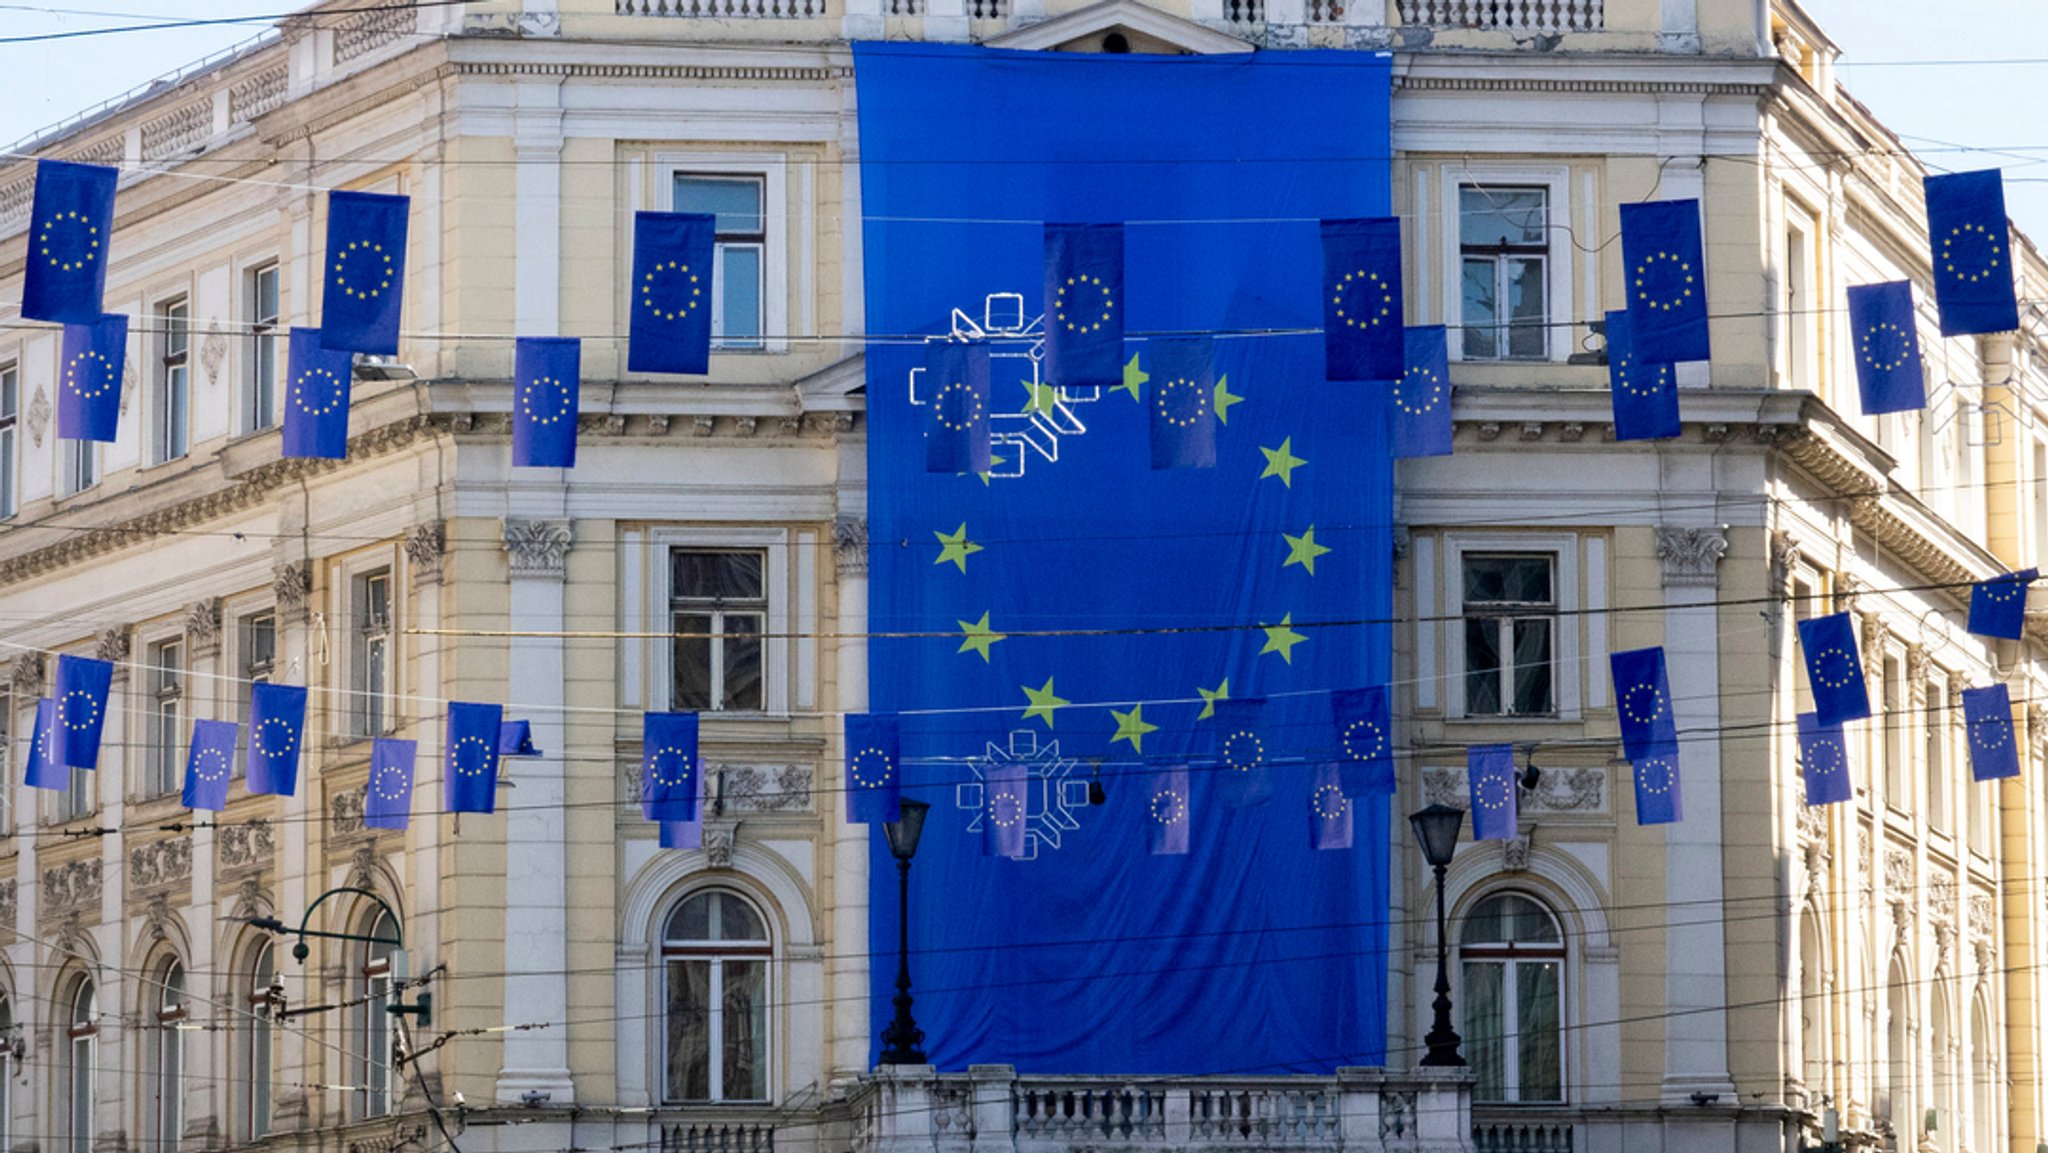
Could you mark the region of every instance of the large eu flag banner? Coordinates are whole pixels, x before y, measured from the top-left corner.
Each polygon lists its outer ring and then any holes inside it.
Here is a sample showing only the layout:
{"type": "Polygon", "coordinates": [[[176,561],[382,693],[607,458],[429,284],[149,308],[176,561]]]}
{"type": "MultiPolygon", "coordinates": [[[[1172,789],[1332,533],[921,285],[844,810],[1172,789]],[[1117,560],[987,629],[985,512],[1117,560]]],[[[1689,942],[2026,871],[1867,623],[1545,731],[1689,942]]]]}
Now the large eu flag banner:
{"type": "MultiPolygon", "coordinates": [[[[933,474],[924,467],[925,398],[911,383],[924,354],[915,342],[875,341],[867,350],[869,517],[873,538],[914,544],[875,551],[870,586],[870,708],[900,715],[904,795],[932,805],[911,878],[918,1019],[939,1068],[1006,1062],[1030,1073],[1146,1075],[1311,1072],[1384,1062],[1388,808],[1383,794],[1356,797],[1353,851],[1315,851],[1307,827],[1316,767],[1300,758],[1275,761],[1269,804],[1224,807],[1204,701],[1266,698],[1265,729],[1329,747],[1332,691],[1388,680],[1391,636],[1381,621],[1390,616],[1391,470],[1383,392],[1324,384],[1319,220],[1387,215],[1389,61],[1367,53],[1327,52],[1188,57],[1011,52],[921,43],[856,45],[868,331],[946,336],[960,313],[992,333],[992,462],[987,475],[933,474]],[[1058,387],[1041,382],[1027,353],[1045,304],[1043,221],[1124,221],[1128,333],[1262,333],[1213,341],[1214,466],[1153,469],[1149,401],[1162,377],[1155,344],[1133,339],[1118,387],[1058,387]],[[1005,780],[1017,765],[1028,774],[1022,852],[983,854],[987,782],[1005,780]],[[1158,851],[1147,786],[1187,764],[1188,850],[1158,851]],[[996,129],[963,126],[961,109],[1029,109],[996,129]],[[1091,759],[1101,758],[1107,804],[1088,804],[1091,759]]],[[[895,870],[880,829],[872,829],[871,948],[891,956],[898,932],[895,870]]],[[[870,1020],[888,1019],[892,971],[874,966],[870,1020]]]]}

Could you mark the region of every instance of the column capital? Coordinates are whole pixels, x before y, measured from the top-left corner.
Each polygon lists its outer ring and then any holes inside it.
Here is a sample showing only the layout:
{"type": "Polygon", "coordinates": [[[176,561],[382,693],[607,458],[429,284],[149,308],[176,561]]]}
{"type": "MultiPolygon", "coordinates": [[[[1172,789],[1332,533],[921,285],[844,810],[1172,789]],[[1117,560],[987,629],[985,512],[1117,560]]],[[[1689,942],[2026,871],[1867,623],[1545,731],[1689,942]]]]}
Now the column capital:
{"type": "Polygon", "coordinates": [[[503,542],[510,559],[511,575],[515,577],[539,577],[559,580],[565,577],[566,555],[572,544],[571,523],[566,519],[534,519],[506,518],[503,522],[503,542]]]}
{"type": "Polygon", "coordinates": [[[833,521],[833,538],[837,571],[842,576],[867,576],[869,563],[868,523],[865,517],[854,514],[839,514],[833,521]]]}
{"type": "Polygon", "coordinates": [[[1729,547],[1726,534],[1716,528],[1660,527],[1656,529],[1657,554],[1662,566],[1664,587],[1696,587],[1712,589],[1718,587],[1718,564],[1729,547]]]}

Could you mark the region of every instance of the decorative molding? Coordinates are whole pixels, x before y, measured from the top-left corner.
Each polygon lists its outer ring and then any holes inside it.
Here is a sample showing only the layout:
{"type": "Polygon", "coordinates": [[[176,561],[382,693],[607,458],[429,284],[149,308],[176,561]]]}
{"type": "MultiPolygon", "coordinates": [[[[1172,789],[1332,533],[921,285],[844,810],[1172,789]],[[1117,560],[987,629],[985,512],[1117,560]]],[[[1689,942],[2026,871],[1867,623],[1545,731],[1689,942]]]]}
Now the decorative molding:
{"type": "Polygon", "coordinates": [[[742,66],[556,63],[529,61],[464,61],[451,63],[451,69],[456,75],[582,77],[625,80],[777,82],[806,84],[850,80],[854,74],[851,66],[785,67],[748,65],[742,66]]]}
{"type": "Polygon", "coordinates": [[[44,678],[45,664],[43,654],[26,652],[14,657],[9,672],[9,683],[12,693],[18,697],[40,697],[44,678]]]}
{"type": "Polygon", "coordinates": [[[1422,773],[1423,805],[1439,804],[1461,809],[1469,809],[1469,802],[1466,770],[1447,768],[1425,768],[1422,773]]]}
{"type": "Polygon", "coordinates": [[[347,885],[373,892],[380,890],[376,853],[368,845],[357,848],[352,856],[351,866],[347,885]]]}
{"type": "Polygon", "coordinates": [[[444,521],[436,520],[413,526],[404,537],[403,548],[415,585],[437,583],[442,577],[446,554],[446,530],[444,521]]]}
{"type": "Polygon", "coordinates": [[[1957,927],[1959,911],[1957,888],[1953,878],[1937,873],[1928,884],[1928,919],[1934,926],[1953,928],[1957,927]]]}
{"type": "Polygon", "coordinates": [[[869,567],[869,529],[866,517],[855,514],[842,513],[835,517],[832,530],[837,573],[842,577],[866,577],[869,567]]]}
{"type": "Polygon", "coordinates": [[[1967,911],[1969,933],[1973,941],[1990,942],[1995,940],[1996,930],[1992,898],[1988,894],[1973,893],[1968,896],[1967,911]]]}
{"type": "Polygon", "coordinates": [[[52,414],[51,406],[43,387],[38,384],[28,405],[26,416],[26,421],[34,447],[40,448],[43,444],[52,414]]]}
{"type": "Polygon", "coordinates": [[[19,910],[18,895],[18,881],[10,879],[0,884],[0,927],[11,929],[16,927],[19,910]]]}
{"type": "Polygon", "coordinates": [[[1891,635],[1890,624],[1880,613],[1863,614],[1860,622],[1862,651],[1869,657],[1863,662],[1868,675],[1881,676],[1885,646],[1891,635]]]}
{"type": "Polygon", "coordinates": [[[270,821],[259,819],[243,825],[223,825],[219,827],[217,837],[217,850],[222,872],[226,874],[239,874],[263,871],[270,866],[275,854],[275,841],[270,821]]]}
{"type": "Polygon", "coordinates": [[[237,889],[233,909],[233,916],[238,919],[269,915],[273,910],[273,904],[258,877],[250,876],[244,878],[237,889]]]}
{"type": "Polygon", "coordinates": [[[1527,870],[1530,861],[1531,835],[1526,833],[1500,841],[1503,872],[1521,872],[1527,870]]]}
{"type": "Polygon", "coordinates": [[[1909,899],[1914,889],[1913,876],[1914,871],[1912,855],[1906,850],[1896,846],[1886,846],[1884,863],[1884,883],[1887,895],[1895,899],[1909,899]]]}
{"type": "Polygon", "coordinates": [[[737,823],[729,821],[705,821],[702,833],[702,849],[709,867],[717,869],[730,869],[732,862],[737,823]]]}
{"type": "Polygon", "coordinates": [[[1383,1144],[1408,1145],[1412,1140],[1417,1124],[1417,1091],[1408,1091],[1381,1089],[1379,1107],[1380,1138],[1383,1144]]]}
{"type": "Polygon", "coordinates": [[[1638,94],[1763,98],[1773,94],[1771,85],[1716,82],[1688,82],[1539,78],[1534,77],[1418,76],[1411,74],[1394,80],[1394,90],[1519,93],[1638,94]]]}
{"type": "Polygon", "coordinates": [[[209,322],[209,329],[199,351],[199,360],[206,374],[209,386],[218,383],[219,373],[228,351],[227,341],[217,318],[209,322]]]}
{"type": "Polygon", "coordinates": [[[273,589],[277,612],[280,618],[302,623],[306,620],[310,609],[311,577],[310,561],[280,565],[274,570],[273,589]]]}
{"type": "Polygon", "coordinates": [[[170,909],[168,894],[164,892],[157,892],[149,898],[143,916],[150,938],[156,941],[168,939],[174,920],[170,909]]]}
{"type": "Polygon", "coordinates": [[[44,868],[41,873],[41,896],[38,913],[46,919],[68,914],[98,914],[102,890],[102,863],[100,858],[93,857],[44,868]]]}
{"type": "Polygon", "coordinates": [[[337,792],[329,797],[329,815],[331,834],[337,837],[348,837],[370,831],[364,823],[367,785],[363,787],[337,792]]]}
{"type": "Polygon", "coordinates": [[[510,571],[513,576],[561,579],[565,576],[566,554],[573,542],[570,522],[563,519],[532,519],[506,518],[503,522],[503,542],[510,559],[510,571]]]}
{"type": "Polygon", "coordinates": [[[1802,542],[1796,534],[1786,530],[1774,530],[1770,537],[1770,568],[1772,585],[1778,596],[1788,599],[1792,596],[1794,579],[1802,554],[1802,542]]]}
{"type": "Polygon", "coordinates": [[[812,770],[807,766],[795,764],[715,764],[711,767],[719,783],[716,795],[723,810],[736,813],[807,812],[812,808],[812,770]]]}
{"type": "Polygon", "coordinates": [[[1687,587],[1716,588],[1718,584],[1718,564],[1728,549],[1727,537],[1718,529],[1657,527],[1656,532],[1657,555],[1663,566],[1663,583],[1665,587],[1687,587]]]}
{"type": "Polygon", "coordinates": [[[192,847],[189,838],[180,836],[130,846],[128,853],[128,878],[130,886],[139,890],[166,888],[190,881],[192,873],[192,847]]]}
{"type": "Polygon", "coordinates": [[[200,600],[188,606],[185,616],[185,631],[194,657],[207,656],[217,653],[221,640],[222,610],[220,598],[214,597],[200,600]]]}
{"type": "MultiPolygon", "coordinates": [[[[127,661],[131,653],[131,638],[128,626],[114,626],[100,631],[96,636],[94,652],[96,659],[113,663],[119,666],[127,661]]],[[[117,675],[124,670],[116,668],[117,675]]]]}

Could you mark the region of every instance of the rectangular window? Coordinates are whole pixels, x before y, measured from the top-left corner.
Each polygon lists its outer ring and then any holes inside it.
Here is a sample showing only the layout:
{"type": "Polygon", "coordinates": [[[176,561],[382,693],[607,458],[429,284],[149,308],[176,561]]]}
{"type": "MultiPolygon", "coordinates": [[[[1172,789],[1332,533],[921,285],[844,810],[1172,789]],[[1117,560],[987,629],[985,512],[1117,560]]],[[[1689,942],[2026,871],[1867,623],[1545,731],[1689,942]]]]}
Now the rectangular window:
{"type": "Polygon", "coordinates": [[[760,710],[764,708],[763,643],[767,613],[766,558],[764,552],[676,549],[671,552],[672,708],[691,710],[760,710]]]}
{"type": "Polygon", "coordinates": [[[1907,799],[1910,795],[1909,763],[1906,755],[1910,716],[1905,706],[1905,683],[1902,662],[1898,657],[1886,654],[1880,664],[1882,680],[1881,699],[1884,712],[1881,719],[1882,749],[1887,796],[1890,803],[1903,810],[1908,808],[1907,799]]]}
{"type": "Polygon", "coordinates": [[[89,490],[98,483],[98,445],[95,441],[61,440],[60,489],[66,495],[74,495],[89,490]]]}
{"type": "Polygon", "coordinates": [[[1813,293],[1814,276],[1811,226],[1789,225],[1786,232],[1786,264],[1783,290],[1785,315],[1787,388],[1813,390],[1816,386],[1815,355],[1818,322],[1813,293]]]}
{"type": "Polygon", "coordinates": [[[89,815],[94,810],[94,784],[96,773],[91,770],[72,768],[69,773],[68,785],[65,791],[59,798],[59,818],[65,822],[89,815]]]}
{"type": "MultiPolygon", "coordinates": [[[[1945,677],[1931,677],[1927,684],[1923,714],[1926,772],[1926,819],[1933,829],[1946,832],[1950,827],[1950,793],[1948,711],[1948,685],[1945,677]]],[[[1907,810],[1910,793],[1902,785],[1891,801],[1895,808],[1907,810]]]]}
{"type": "Polygon", "coordinates": [[[283,337],[280,321],[279,266],[273,263],[251,270],[247,275],[247,317],[250,347],[246,383],[244,432],[253,432],[273,427],[278,423],[278,386],[283,337]]]}
{"type": "Polygon", "coordinates": [[[184,670],[184,644],[179,639],[154,644],[149,651],[149,713],[147,795],[160,796],[179,791],[182,777],[185,727],[182,693],[184,670]]]}
{"type": "Polygon", "coordinates": [[[1459,240],[1462,271],[1462,310],[1463,356],[1472,360],[1542,359],[1548,356],[1549,282],[1548,192],[1547,188],[1465,184],[1459,188],[1459,240]]]}
{"type": "Polygon", "coordinates": [[[352,645],[351,658],[353,734],[360,737],[383,736],[389,729],[388,696],[390,690],[392,621],[391,579],[388,569],[356,576],[352,582],[352,645]]]}
{"type": "MultiPolygon", "coordinates": [[[[244,718],[248,715],[252,684],[271,682],[276,657],[277,645],[276,617],[270,610],[242,616],[237,625],[238,667],[236,688],[238,708],[235,716],[244,718]]],[[[243,761],[238,756],[234,761],[233,773],[240,775],[243,761]]]]}
{"type": "Polygon", "coordinates": [[[1553,715],[1557,711],[1554,660],[1557,604],[1554,581],[1554,558],[1549,555],[1467,555],[1463,567],[1464,661],[1467,715],[1553,715]]]}
{"type": "Polygon", "coordinates": [[[2033,551],[2038,555],[2048,551],[2048,445],[2037,441],[2032,447],[2032,497],[2033,551]]]}
{"type": "Polygon", "coordinates": [[[16,364],[0,366],[0,517],[12,517],[18,510],[17,473],[18,443],[19,370],[16,364]]]}
{"type": "Polygon", "coordinates": [[[156,336],[160,353],[155,369],[154,442],[156,463],[161,463],[184,456],[189,446],[190,380],[189,345],[189,305],[182,299],[158,305],[155,312],[156,336]]]}
{"type": "MultiPolygon", "coordinates": [[[[14,748],[12,738],[16,719],[15,710],[18,700],[13,696],[0,691],[0,774],[10,781],[19,779],[14,767],[14,748]]],[[[12,789],[0,788],[0,836],[12,835],[12,789]]],[[[5,1127],[9,1114],[0,1109],[0,1127],[5,1127]]],[[[5,1013],[5,1000],[0,998],[0,1015],[5,1013]]],[[[5,1023],[0,1021],[0,1030],[4,1030],[5,1023]]]]}
{"type": "Polygon", "coordinates": [[[766,252],[765,182],[761,177],[676,174],[673,183],[674,211],[716,215],[716,241],[712,290],[713,303],[712,330],[716,346],[726,349],[763,348],[765,319],[764,287],[766,252]]]}

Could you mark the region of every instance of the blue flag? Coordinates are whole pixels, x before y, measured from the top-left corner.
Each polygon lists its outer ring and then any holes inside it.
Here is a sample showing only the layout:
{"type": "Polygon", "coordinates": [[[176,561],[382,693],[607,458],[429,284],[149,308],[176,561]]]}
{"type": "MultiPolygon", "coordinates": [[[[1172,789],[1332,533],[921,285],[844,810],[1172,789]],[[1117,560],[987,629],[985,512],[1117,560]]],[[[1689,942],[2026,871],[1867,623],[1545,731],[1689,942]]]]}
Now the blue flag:
{"type": "Polygon", "coordinates": [[[1238,809],[1264,805],[1273,795],[1272,764],[1278,752],[1265,727],[1267,701],[1259,698],[1216,700],[1213,715],[1213,760],[1210,771],[1217,781],[1217,797],[1226,808],[1238,809]]]}
{"type": "Polygon", "coordinates": [[[699,819],[690,821],[664,821],[658,825],[658,843],[661,849],[676,850],[686,850],[701,849],[703,826],[700,814],[699,819]]]}
{"type": "Polygon", "coordinates": [[[1393,752],[1390,695],[1386,685],[1332,692],[1332,704],[1336,741],[1347,796],[1365,793],[1394,794],[1397,790],[1393,752]]]}
{"type": "Polygon", "coordinates": [[[1886,283],[1852,286],[1847,289],[1849,323],[1862,411],[1866,415],[1918,410],[1926,406],[1925,382],[1911,282],[1904,280],[1886,283]]]}
{"type": "Polygon", "coordinates": [[[49,698],[40,698],[37,703],[35,720],[25,765],[24,782],[27,786],[42,789],[60,790],[68,788],[72,769],[64,765],[57,753],[56,702],[49,698]]]}
{"type": "Polygon", "coordinates": [[[1343,787],[1337,764],[1326,763],[1316,766],[1309,801],[1309,828],[1311,847],[1317,850],[1349,849],[1353,847],[1353,806],[1343,787]]]}
{"type": "Polygon", "coordinates": [[[92,324],[102,315],[118,172],[117,168],[39,159],[36,173],[20,314],[23,318],[72,324],[92,324]]]}
{"type": "Polygon", "coordinates": [[[628,357],[628,371],[685,374],[707,374],[710,350],[715,226],[714,215],[641,211],[635,214],[628,357]]]}
{"type": "Polygon", "coordinates": [[[225,808],[238,743],[239,727],[234,721],[198,720],[194,725],[182,795],[182,804],[189,809],[219,812],[225,808]]]}
{"type": "Polygon", "coordinates": [[[292,327],[288,341],[287,370],[287,395],[282,414],[282,455],[289,458],[345,459],[351,398],[353,352],[324,348],[318,328],[292,327]]]}
{"type": "Polygon", "coordinates": [[[1841,727],[1821,725],[1813,713],[1802,713],[1796,718],[1806,805],[1811,806],[1847,802],[1853,799],[1854,792],[1849,770],[1846,745],[1841,727]]]}
{"type": "Polygon", "coordinates": [[[1211,341],[1206,338],[1162,338],[1151,341],[1151,461],[1153,469],[1212,468],[1216,462],[1217,442],[1216,379],[1211,341]]]}
{"type": "Polygon", "coordinates": [[[493,813],[499,758],[497,749],[499,728],[502,721],[502,706],[494,704],[450,702],[445,743],[446,810],[453,813],[468,812],[493,813]]]}
{"type": "Polygon", "coordinates": [[[981,817],[983,837],[984,855],[1018,858],[1025,855],[1027,842],[1027,825],[1031,784],[1029,768],[1021,763],[1009,762],[990,766],[983,774],[983,804],[981,817]]]}
{"type": "Polygon", "coordinates": [[[410,199],[404,196],[333,190],[328,199],[325,278],[319,339],[326,349],[380,355],[395,355],[398,351],[410,199]]]}
{"type": "Polygon", "coordinates": [[[882,824],[898,820],[901,783],[898,722],[894,716],[847,715],[844,722],[846,820],[850,823],[882,824]]]}
{"type": "Polygon", "coordinates": [[[57,412],[57,436],[70,439],[107,442],[116,440],[127,342],[128,316],[110,313],[88,324],[67,324],[63,330],[57,412]]]}
{"type": "Polygon", "coordinates": [[[936,340],[926,345],[924,385],[929,416],[926,432],[925,471],[950,474],[968,473],[987,474],[990,470],[990,366],[988,346],[936,340]]]}
{"type": "Polygon", "coordinates": [[[2038,570],[2030,568],[1973,584],[1966,630],[1975,634],[2018,640],[2024,635],[2026,605],[2030,584],[2039,577],[2038,570]]]}
{"type": "Polygon", "coordinates": [[[1633,760],[1631,764],[1634,781],[1638,825],[1674,823],[1682,821],[1682,796],[1679,771],[1679,751],[1676,741],[1657,745],[1643,757],[1633,760]]]}
{"type": "Polygon", "coordinates": [[[1670,364],[1644,362],[1634,354],[1629,314],[1625,311],[1606,312],[1606,341],[1616,440],[1664,439],[1681,435],[1682,424],[1675,374],[1670,364]]]}
{"type": "Polygon", "coordinates": [[[1124,295],[1124,229],[1122,224],[1046,224],[1045,229],[1045,278],[1044,355],[1045,385],[1058,388],[1121,385],[1123,377],[1124,295]]]}
{"type": "Polygon", "coordinates": [[[545,754],[533,745],[530,722],[526,720],[509,720],[501,723],[498,742],[498,753],[501,758],[514,757],[538,757],[545,754]]]}
{"type": "Polygon", "coordinates": [[[252,685],[248,717],[249,735],[246,758],[247,787],[251,794],[290,795],[295,794],[307,701],[307,689],[301,686],[259,683],[252,685]]]}
{"type": "Polygon", "coordinates": [[[2021,772],[2011,709],[2009,690],[2004,683],[1966,689],[1961,692],[1972,779],[1979,782],[2018,776],[2021,772]]]}
{"type": "Polygon", "coordinates": [[[1654,748],[1676,743],[1677,735],[1664,651],[1662,646],[1612,653],[1610,659],[1619,723],[1625,756],[1632,761],[1650,756],[1654,748]]]}
{"type": "Polygon", "coordinates": [[[1857,644],[1853,619],[1847,611],[1798,622],[1798,632],[1818,721],[1824,726],[1836,726],[1846,721],[1870,717],[1871,711],[1857,644]]]}
{"type": "Polygon", "coordinates": [[[108,704],[113,666],[107,661],[61,654],[57,666],[55,697],[59,760],[68,766],[85,769],[96,769],[108,704]]]}
{"type": "Polygon", "coordinates": [[[516,341],[513,410],[513,465],[525,467],[574,467],[576,458],[579,403],[581,341],[576,338],[520,338],[516,341]]]}
{"type": "Polygon", "coordinates": [[[2018,313],[2001,172],[1995,169],[1924,177],[1924,187],[1940,330],[1944,337],[2013,331],[2018,328],[2018,313]]]}
{"type": "Polygon", "coordinates": [[[1661,364],[1709,360],[1709,341],[1705,270],[1698,200],[1687,199],[1621,205],[1619,209],[1632,354],[1642,362],[1661,364]]]}
{"type": "Polygon", "coordinates": [[[1474,840],[1513,839],[1518,833],[1518,783],[1512,744],[1496,744],[1468,747],[1468,772],[1474,840]]]}
{"type": "Polygon", "coordinates": [[[1405,318],[1399,218],[1327,219],[1321,222],[1323,281],[1323,325],[1327,381],[1398,381],[1403,376],[1405,318]]]}
{"type": "Polygon", "coordinates": [[[1392,385],[1389,392],[1392,409],[1390,420],[1393,454],[1397,459],[1449,455],[1453,452],[1453,426],[1446,327],[1428,326],[1404,329],[1404,372],[1392,385]]]}
{"type": "Polygon", "coordinates": [[[1151,773],[1146,796],[1146,823],[1149,852],[1156,855],[1181,855],[1189,852],[1192,809],[1192,795],[1187,765],[1179,765],[1151,773]]]}
{"type": "Polygon", "coordinates": [[[408,739],[378,738],[373,741],[366,795],[364,823],[366,827],[382,829],[403,829],[408,828],[417,757],[417,741],[408,739]]]}
{"type": "Polygon", "coordinates": [[[648,712],[643,715],[643,752],[641,762],[641,797],[645,819],[660,822],[686,822],[699,819],[697,806],[700,772],[697,712],[648,712]]]}

